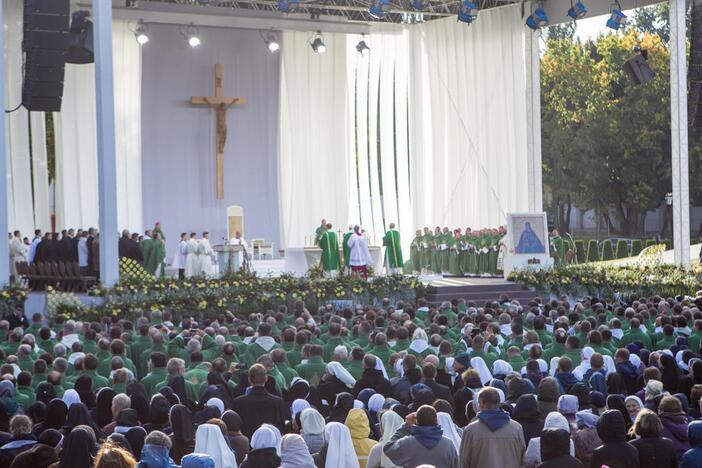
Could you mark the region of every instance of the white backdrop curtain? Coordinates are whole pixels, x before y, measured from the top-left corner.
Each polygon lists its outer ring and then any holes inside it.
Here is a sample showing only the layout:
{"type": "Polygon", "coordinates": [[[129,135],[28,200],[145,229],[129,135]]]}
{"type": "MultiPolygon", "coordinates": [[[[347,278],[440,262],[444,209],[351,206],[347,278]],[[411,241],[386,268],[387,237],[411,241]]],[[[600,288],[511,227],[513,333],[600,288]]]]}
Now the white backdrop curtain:
{"type": "MultiPolygon", "coordinates": [[[[48,176],[46,170],[46,149],[45,140],[40,138],[44,131],[44,114],[40,112],[31,112],[31,124],[34,131],[31,143],[29,135],[30,113],[22,107],[6,115],[6,127],[8,163],[5,174],[8,179],[8,204],[9,226],[12,231],[18,229],[26,236],[31,238],[34,227],[45,229],[49,227],[48,201],[48,176]],[[33,158],[29,155],[33,152],[33,158]]],[[[23,12],[22,1],[3,2],[5,45],[4,51],[6,80],[5,85],[6,101],[3,105],[5,109],[13,109],[21,103],[22,76],[22,53],[21,49],[23,20],[23,12]]]]}
{"type": "MultiPolygon", "coordinates": [[[[64,85],[62,112],[54,114],[56,138],[56,199],[57,229],[76,227],[85,228],[98,225],[97,145],[96,134],[94,64],[82,65],[67,64],[64,85]]],[[[127,22],[116,20],[113,24],[113,54],[117,176],[118,222],[120,228],[138,232],[143,229],[142,208],[141,160],[141,51],[127,22]]]]}
{"type": "Polygon", "coordinates": [[[334,223],[334,230],[346,228],[341,225],[347,223],[349,209],[348,190],[349,178],[347,138],[348,133],[346,91],[347,68],[346,47],[347,37],[342,34],[325,34],[326,54],[314,54],[308,42],[311,37],[308,33],[288,31],[283,32],[280,101],[280,148],[279,157],[281,237],[284,246],[302,246],[309,242],[322,217],[334,223]]]}
{"type": "Polygon", "coordinates": [[[527,211],[528,194],[527,189],[526,84],[524,58],[524,30],[519,5],[481,11],[477,20],[469,28],[452,18],[437,20],[410,28],[410,102],[412,181],[412,203],[415,223],[419,226],[447,225],[451,227],[494,227],[505,223],[506,212],[527,211]]]}

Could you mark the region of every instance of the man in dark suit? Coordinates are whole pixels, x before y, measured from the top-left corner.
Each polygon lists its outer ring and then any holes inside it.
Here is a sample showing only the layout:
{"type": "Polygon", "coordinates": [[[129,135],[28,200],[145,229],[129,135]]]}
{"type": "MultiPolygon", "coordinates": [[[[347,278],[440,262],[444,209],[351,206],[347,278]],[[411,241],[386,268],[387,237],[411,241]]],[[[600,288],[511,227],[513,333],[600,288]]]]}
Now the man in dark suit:
{"type": "Polygon", "coordinates": [[[442,399],[448,401],[453,406],[454,403],[452,393],[448,387],[440,384],[435,381],[437,370],[433,363],[425,363],[422,368],[423,383],[431,389],[437,399],[442,399]]]}
{"type": "Polygon", "coordinates": [[[250,439],[255,431],[264,423],[272,424],[282,431],[284,430],[284,412],[282,399],[267,392],[265,386],[268,377],[265,367],[259,364],[255,364],[250,367],[248,377],[251,388],[249,393],[236,398],[232,409],[239,414],[243,422],[241,432],[250,439]]]}
{"type": "Polygon", "coordinates": [[[393,396],[393,387],[389,380],[385,378],[381,370],[376,369],[376,356],[372,354],[366,354],[363,359],[363,363],[364,369],[360,379],[356,383],[352,391],[353,395],[357,397],[360,392],[366,388],[371,388],[388,399],[393,396]]]}

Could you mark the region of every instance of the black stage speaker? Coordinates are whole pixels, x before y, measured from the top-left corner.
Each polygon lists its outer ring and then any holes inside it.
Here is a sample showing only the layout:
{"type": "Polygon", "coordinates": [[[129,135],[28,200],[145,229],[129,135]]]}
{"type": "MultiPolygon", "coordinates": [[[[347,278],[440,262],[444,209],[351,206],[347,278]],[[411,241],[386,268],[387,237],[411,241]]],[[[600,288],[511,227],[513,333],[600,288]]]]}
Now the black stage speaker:
{"type": "Polygon", "coordinates": [[[651,68],[644,54],[637,54],[625,62],[623,68],[624,70],[635,84],[639,85],[644,84],[654,78],[655,73],[651,68]]]}
{"type": "Polygon", "coordinates": [[[69,46],[67,58],[67,63],[78,64],[86,64],[94,62],[93,34],[93,23],[89,18],[90,12],[82,10],[73,13],[71,23],[69,35],[69,46]]]}
{"type": "Polygon", "coordinates": [[[22,92],[22,105],[30,111],[60,111],[63,91],[64,70],[69,43],[69,24],[70,0],[24,0],[23,37],[22,47],[25,54],[24,73],[22,92]]]}

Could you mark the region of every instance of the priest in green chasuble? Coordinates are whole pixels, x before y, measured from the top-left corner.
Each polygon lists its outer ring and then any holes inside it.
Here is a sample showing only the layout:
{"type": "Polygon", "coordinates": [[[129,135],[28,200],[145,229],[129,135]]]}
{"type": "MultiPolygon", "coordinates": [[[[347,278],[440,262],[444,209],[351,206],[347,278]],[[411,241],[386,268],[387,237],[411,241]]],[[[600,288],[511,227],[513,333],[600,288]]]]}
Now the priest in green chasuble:
{"type": "Polygon", "coordinates": [[[340,268],[340,264],[338,240],[335,232],[332,231],[332,223],[327,223],[319,241],[319,245],[322,250],[322,265],[325,272],[328,276],[336,276],[340,268]]]}
{"type": "Polygon", "coordinates": [[[154,228],[152,231],[152,237],[155,237],[156,234],[159,234],[162,241],[165,242],[166,240],[165,234],[163,232],[161,228],[161,223],[157,221],[155,224],[154,228]]]}
{"type": "Polygon", "coordinates": [[[342,243],[344,259],[344,265],[347,269],[349,267],[350,255],[350,247],[348,246],[348,242],[349,238],[353,235],[354,231],[353,229],[353,225],[349,225],[349,230],[343,235],[342,239],[342,243]]]}
{"type": "Polygon", "coordinates": [[[419,229],[417,229],[413,240],[410,246],[410,261],[413,274],[418,274],[422,268],[422,246],[423,240],[422,231],[419,229]]]}
{"type": "Polygon", "coordinates": [[[314,245],[320,245],[320,243],[322,236],[324,232],[327,228],[326,227],[327,223],[325,219],[322,219],[321,222],[320,226],[317,227],[315,231],[314,241],[314,245]]]}
{"type": "Polygon", "coordinates": [[[391,275],[402,274],[403,260],[399,233],[395,228],[395,223],[389,223],[389,229],[386,233],[383,239],[383,245],[386,249],[385,257],[387,273],[391,275]]]}
{"type": "Polygon", "coordinates": [[[164,263],[166,255],[165,244],[159,233],[152,233],[153,237],[142,241],[142,249],[144,260],[144,269],[153,275],[158,277],[162,277],[164,273],[164,263]]]}
{"type": "Polygon", "coordinates": [[[565,244],[563,239],[560,235],[558,230],[554,228],[551,233],[550,240],[552,256],[555,256],[554,262],[556,267],[560,267],[565,266],[566,262],[565,251],[565,244]]]}

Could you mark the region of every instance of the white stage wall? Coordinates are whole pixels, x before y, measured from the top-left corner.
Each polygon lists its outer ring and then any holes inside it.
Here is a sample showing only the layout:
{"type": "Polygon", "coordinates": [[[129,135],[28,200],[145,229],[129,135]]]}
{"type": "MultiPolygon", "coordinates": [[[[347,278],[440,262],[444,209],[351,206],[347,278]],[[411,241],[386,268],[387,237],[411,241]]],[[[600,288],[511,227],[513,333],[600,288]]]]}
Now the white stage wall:
{"type": "MultiPolygon", "coordinates": [[[[94,71],[94,64],[66,64],[62,110],[54,115],[56,142],[56,201],[57,229],[98,227],[96,114],[94,71]]],[[[142,232],[141,134],[141,49],[135,40],[129,24],[124,21],[114,21],[113,26],[113,54],[115,106],[115,135],[117,167],[118,224],[120,228],[142,232]]]]}

